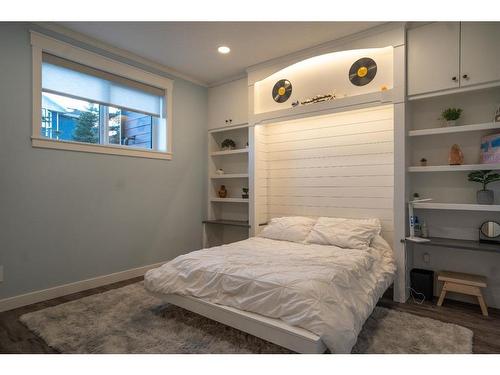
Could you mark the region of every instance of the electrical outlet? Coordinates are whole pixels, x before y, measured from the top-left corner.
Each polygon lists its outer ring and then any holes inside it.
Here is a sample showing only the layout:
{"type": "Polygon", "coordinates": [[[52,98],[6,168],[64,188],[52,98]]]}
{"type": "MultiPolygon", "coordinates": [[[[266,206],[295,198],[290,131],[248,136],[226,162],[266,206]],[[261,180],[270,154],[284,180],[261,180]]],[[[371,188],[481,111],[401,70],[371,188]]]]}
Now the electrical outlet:
{"type": "Polygon", "coordinates": [[[423,262],[427,264],[431,263],[430,262],[430,254],[428,253],[424,253],[423,256],[423,262]]]}
{"type": "Polygon", "coordinates": [[[3,272],[3,265],[0,265],[0,282],[3,282],[4,275],[3,272]]]}

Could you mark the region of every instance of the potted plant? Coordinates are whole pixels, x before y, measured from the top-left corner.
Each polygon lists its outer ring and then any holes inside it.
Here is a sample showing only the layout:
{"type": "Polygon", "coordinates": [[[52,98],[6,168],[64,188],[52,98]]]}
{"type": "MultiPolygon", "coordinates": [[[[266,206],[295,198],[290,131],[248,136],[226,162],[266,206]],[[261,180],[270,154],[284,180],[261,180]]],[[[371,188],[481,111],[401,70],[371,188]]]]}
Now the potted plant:
{"type": "Polygon", "coordinates": [[[231,150],[236,148],[236,144],[235,143],[232,139],[225,139],[221,144],[222,151],[223,150],[231,150]]]}
{"type": "Polygon", "coordinates": [[[446,126],[454,126],[456,125],[456,121],[460,118],[462,111],[462,109],[458,108],[447,108],[443,112],[442,111],[441,118],[446,121],[446,126]]]}
{"type": "Polygon", "coordinates": [[[469,173],[468,178],[469,181],[477,182],[482,184],[483,186],[482,190],[477,191],[477,204],[493,204],[494,200],[494,191],[486,189],[487,185],[491,183],[496,181],[500,181],[500,174],[494,173],[490,170],[479,170],[481,171],[476,171],[469,173]]]}
{"type": "Polygon", "coordinates": [[[244,199],[248,199],[249,197],[249,189],[245,187],[243,188],[242,189],[242,198],[244,199]]]}

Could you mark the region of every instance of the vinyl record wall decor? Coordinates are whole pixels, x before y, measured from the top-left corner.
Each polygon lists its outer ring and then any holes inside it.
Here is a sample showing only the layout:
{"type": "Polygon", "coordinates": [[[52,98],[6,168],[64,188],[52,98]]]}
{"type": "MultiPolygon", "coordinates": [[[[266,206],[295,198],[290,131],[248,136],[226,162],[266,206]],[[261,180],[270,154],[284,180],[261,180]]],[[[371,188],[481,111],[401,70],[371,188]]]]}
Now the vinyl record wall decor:
{"type": "Polygon", "coordinates": [[[363,58],[359,59],[353,63],[349,71],[349,79],[351,83],[357,86],[363,86],[371,82],[375,78],[377,71],[377,66],[376,62],[372,59],[368,57],[363,58]]]}
{"type": "Polygon", "coordinates": [[[275,84],[272,90],[272,96],[274,101],[278,103],[283,103],[287,101],[290,97],[292,93],[292,85],[290,81],[286,79],[281,79],[275,84]]]}

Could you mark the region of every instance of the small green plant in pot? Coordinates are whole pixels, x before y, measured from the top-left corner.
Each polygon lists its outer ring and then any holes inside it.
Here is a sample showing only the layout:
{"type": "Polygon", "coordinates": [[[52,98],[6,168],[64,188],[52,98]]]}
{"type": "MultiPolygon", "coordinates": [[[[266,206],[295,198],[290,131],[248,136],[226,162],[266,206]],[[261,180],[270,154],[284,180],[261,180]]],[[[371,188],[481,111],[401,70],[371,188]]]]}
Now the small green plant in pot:
{"type": "Polygon", "coordinates": [[[494,200],[494,191],[486,189],[488,184],[498,181],[500,181],[500,174],[494,173],[490,170],[479,170],[481,171],[476,171],[469,173],[468,178],[469,181],[481,183],[484,189],[477,191],[477,204],[493,204],[494,200]]]}
{"type": "Polygon", "coordinates": [[[235,143],[232,139],[225,139],[221,144],[222,151],[223,150],[231,150],[236,148],[236,144],[235,143]]]}
{"type": "Polygon", "coordinates": [[[447,108],[442,112],[441,117],[442,119],[446,121],[446,126],[455,126],[457,121],[460,117],[462,113],[462,109],[458,108],[447,108]]]}

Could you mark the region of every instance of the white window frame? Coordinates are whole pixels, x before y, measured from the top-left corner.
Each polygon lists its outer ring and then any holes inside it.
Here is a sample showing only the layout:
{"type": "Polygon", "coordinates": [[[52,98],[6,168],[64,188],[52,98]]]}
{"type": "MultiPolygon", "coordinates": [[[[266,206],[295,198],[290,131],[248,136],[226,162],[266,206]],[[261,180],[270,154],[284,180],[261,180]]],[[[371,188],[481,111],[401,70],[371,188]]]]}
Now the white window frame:
{"type": "Polygon", "coordinates": [[[172,160],[172,102],[173,80],[143,70],[111,59],[36,32],[31,31],[32,61],[33,107],[32,146],[35,147],[94,153],[172,160]],[[98,69],[165,90],[166,116],[166,152],[129,147],[121,145],[97,144],[53,139],[42,137],[40,133],[42,112],[42,56],[43,52],[98,69]]]}

